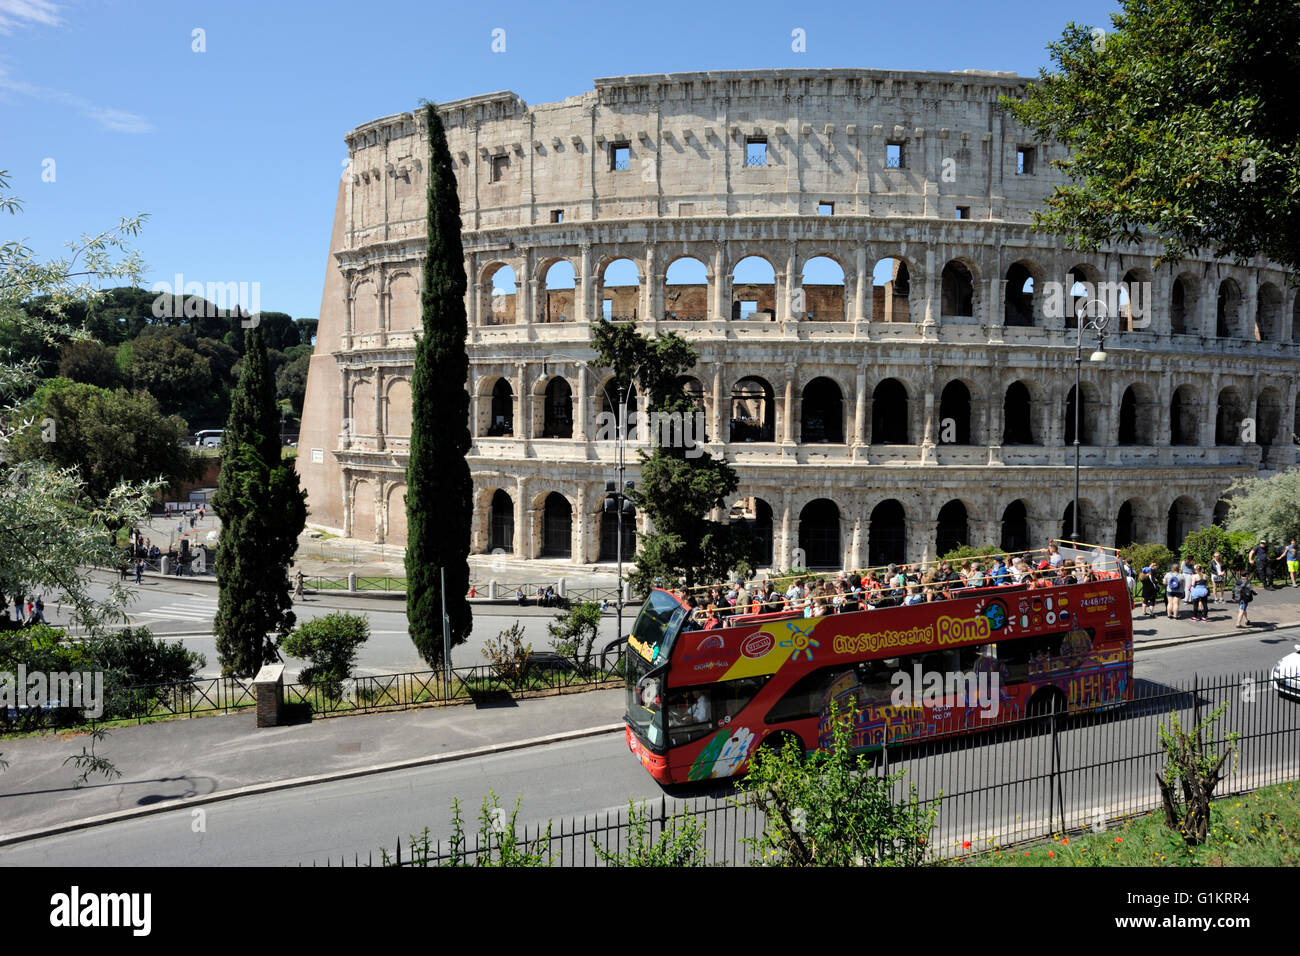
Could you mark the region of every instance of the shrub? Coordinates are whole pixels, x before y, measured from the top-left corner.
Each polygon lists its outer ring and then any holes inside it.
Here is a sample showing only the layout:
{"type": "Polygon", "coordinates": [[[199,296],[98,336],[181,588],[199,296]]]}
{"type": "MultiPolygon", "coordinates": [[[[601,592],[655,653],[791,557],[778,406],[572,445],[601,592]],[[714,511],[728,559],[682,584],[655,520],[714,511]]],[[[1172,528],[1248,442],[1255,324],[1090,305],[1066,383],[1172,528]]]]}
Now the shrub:
{"type": "Polygon", "coordinates": [[[1171,713],[1169,729],[1162,722],[1158,727],[1159,741],[1166,754],[1166,764],[1163,777],[1158,771],[1156,777],[1161,789],[1166,825],[1181,834],[1190,847],[1205,843],[1210,813],[1210,804],[1215,788],[1227,775],[1224,766],[1236,754],[1239,736],[1236,732],[1227,734],[1220,742],[1214,740],[1214,726],[1227,710],[1228,704],[1225,700],[1190,731],[1183,731],[1176,711],[1171,713]]]}
{"type": "Polygon", "coordinates": [[[629,802],[628,835],[628,848],[621,852],[611,852],[603,847],[596,836],[591,837],[592,847],[599,861],[608,866],[639,867],[681,867],[706,865],[704,843],[705,825],[683,811],[675,812],[666,822],[657,840],[650,837],[653,820],[651,812],[644,803],[639,807],[629,802]]]}
{"type": "Polygon", "coordinates": [[[344,682],[351,677],[358,651],[370,636],[368,620],[362,616],[337,612],[301,624],[291,632],[281,644],[285,652],[296,658],[311,661],[299,674],[300,681],[318,687],[328,696],[334,699],[342,698],[344,682]]]}
{"type": "Polygon", "coordinates": [[[753,800],[767,821],[762,835],[746,840],[764,864],[782,866],[915,866],[922,863],[938,811],[938,803],[923,809],[912,786],[907,801],[895,804],[890,792],[903,773],[877,777],[865,755],[853,756],[850,744],[850,726],[858,711],[843,716],[832,710],[832,747],[805,756],[797,741],[788,737],[780,751],[761,746],[751,759],[747,774],[736,783],[736,789],[753,800]]]}
{"type": "Polygon", "coordinates": [[[1152,566],[1161,572],[1156,579],[1161,580],[1163,574],[1176,559],[1175,554],[1162,544],[1152,542],[1132,544],[1120,550],[1121,554],[1133,567],[1137,571],[1146,566],[1152,566]]]}
{"type": "Polygon", "coordinates": [[[573,660],[580,670],[586,669],[590,664],[592,649],[598,635],[602,617],[599,604],[592,602],[580,602],[565,613],[557,616],[555,623],[548,625],[552,647],[560,655],[573,660]]]}
{"type": "Polygon", "coordinates": [[[1188,534],[1182,545],[1181,552],[1182,557],[1202,566],[1205,572],[1209,573],[1210,562],[1214,553],[1220,552],[1226,565],[1232,570],[1242,570],[1245,566],[1245,559],[1242,550],[1249,547],[1249,543],[1241,547],[1235,547],[1234,536],[1221,527],[1212,525],[1188,534]]]}
{"type": "Polygon", "coordinates": [[[964,560],[968,558],[985,557],[1005,553],[1002,549],[989,545],[976,548],[966,544],[961,544],[942,556],[941,560],[952,562],[964,560]]]}
{"type": "Polygon", "coordinates": [[[524,631],[521,623],[516,621],[510,628],[499,633],[497,639],[489,638],[481,652],[488,660],[495,676],[515,689],[522,687],[527,678],[532,650],[531,644],[524,644],[523,639],[524,631]]]}

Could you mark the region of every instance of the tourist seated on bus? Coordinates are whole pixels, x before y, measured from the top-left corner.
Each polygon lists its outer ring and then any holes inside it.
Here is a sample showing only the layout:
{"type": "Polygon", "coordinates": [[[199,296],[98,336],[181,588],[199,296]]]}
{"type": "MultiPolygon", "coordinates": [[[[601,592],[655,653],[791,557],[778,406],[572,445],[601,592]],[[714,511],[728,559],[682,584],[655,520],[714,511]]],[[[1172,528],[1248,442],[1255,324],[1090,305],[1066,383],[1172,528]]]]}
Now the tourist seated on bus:
{"type": "Polygon", "coordinates": [[[704,627],[707,631],[721,627],[721,620],[718,614],[718,611],[715,605],[710,604],[707,609],[707,613],[704,627]]]}

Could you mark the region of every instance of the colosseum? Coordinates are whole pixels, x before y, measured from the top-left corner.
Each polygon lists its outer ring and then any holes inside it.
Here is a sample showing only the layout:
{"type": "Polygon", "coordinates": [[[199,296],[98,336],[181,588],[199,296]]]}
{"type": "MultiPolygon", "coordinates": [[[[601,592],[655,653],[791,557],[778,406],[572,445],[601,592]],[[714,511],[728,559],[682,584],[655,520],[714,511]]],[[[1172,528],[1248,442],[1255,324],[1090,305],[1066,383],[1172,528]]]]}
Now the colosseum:
{"type": "MultiPolygon", "coordinates": [[[[535,107],[506,91],[441,104],[459,187],[468,291],[474,552],[591,566],[614,560],[619,532],[601,505],[619,444],[602,416],[619,401],[589,344],[592,323],[632,321],[645,335],[677,331],[698,349],[698,366],[682,381],[704,413],[706,450],[734,464],[742,483],[730,517],[753,524],[771,566],[851,567],[929,558],[960,542],[1018,549],[1069,531],[1073,514],[1076,404],[1079,400],[1080,537],[1107,545],[1170,540],[1223,516],[1222,494],[1234,479],[1294,466],[1300,303],[1285,271],[1266,261],[1232,263],[1207,256],[1159,265],[1154,243],[1079,253],[1029,225],[1059,176],[1051,164],[1063,149],[1034,139],[997,105],[999,95],[1022,96],[1028,81],[1007,73],[852,70],[688,72],[600,79],[586,93],[535,107]]],[[[347,134],[350,163],[339,186],[315,352],[311,362],[298,460],[315,526],[369,542],[405,541],[404,474],[412,413],[410,391],[425,239],[426,133],[419,111],[372,120],[347,134]]],[[[644,424],[629,435],[630,480],[649,437],[644,424]]],[[[625,523],[624,556],[634,547],[640,521],[625,523]]]]}

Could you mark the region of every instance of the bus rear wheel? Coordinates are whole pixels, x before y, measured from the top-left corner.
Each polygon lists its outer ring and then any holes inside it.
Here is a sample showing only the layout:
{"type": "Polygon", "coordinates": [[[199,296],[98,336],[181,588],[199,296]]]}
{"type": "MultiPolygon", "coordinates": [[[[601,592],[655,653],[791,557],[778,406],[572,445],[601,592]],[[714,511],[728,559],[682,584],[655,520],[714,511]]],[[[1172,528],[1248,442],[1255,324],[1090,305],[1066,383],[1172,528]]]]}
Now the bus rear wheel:
{"type": "Polygon", "coordinates": [[[1040,718],[1049,716],[1054,713],[1059,716],[1063,716],[1066,710],[1064,694],[1057,688],[1043,688],[1034,694],[1029,701],[1026,713],[1029,718],[1040,718]]]}

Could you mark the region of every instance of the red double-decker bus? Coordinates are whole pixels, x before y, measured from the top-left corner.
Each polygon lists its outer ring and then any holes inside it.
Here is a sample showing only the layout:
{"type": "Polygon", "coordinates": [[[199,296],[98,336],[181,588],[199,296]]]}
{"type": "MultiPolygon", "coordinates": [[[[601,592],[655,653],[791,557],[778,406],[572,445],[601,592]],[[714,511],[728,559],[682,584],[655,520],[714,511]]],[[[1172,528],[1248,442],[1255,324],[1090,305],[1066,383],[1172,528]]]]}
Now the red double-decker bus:
{"type": "MultiPolygon", "coordinates": [[[[792,735],[807,752],[829,744],[831,713],[855,713],[852,742],[860,750],[978,731],[1038,713],[1071,713],[1117,705],[1131,697],[1133,640],[1130,596],[1114,550],[1055,541],[1063,567],[1035,571],[1017,584],[945,588],[944,599],[904,606],[881,606],[808,618],[798,602],[769,613],[735,613],[705,628],[703,614],[682,596],[656,588],[644,602],[628,639],[626,736],[629,747],[655,779],[666,784],[740,775],[758,746],[779,746],[792,735]]],[[[1047,560],[1046,551],[1032,553],[1031,566],[1047,560]]]]}

